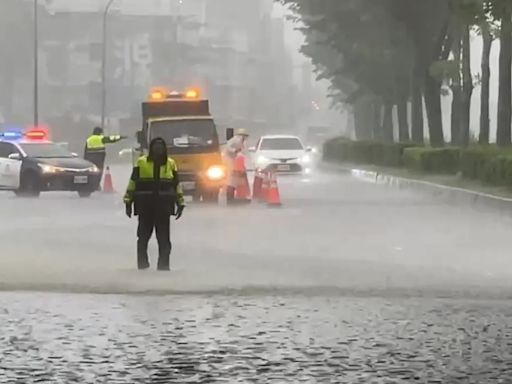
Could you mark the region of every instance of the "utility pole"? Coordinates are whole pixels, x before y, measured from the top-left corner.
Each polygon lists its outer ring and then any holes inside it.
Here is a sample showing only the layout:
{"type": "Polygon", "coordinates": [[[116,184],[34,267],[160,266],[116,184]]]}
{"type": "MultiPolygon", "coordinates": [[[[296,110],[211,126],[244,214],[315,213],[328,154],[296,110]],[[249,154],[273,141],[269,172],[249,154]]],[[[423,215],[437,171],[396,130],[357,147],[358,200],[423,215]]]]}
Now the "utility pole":
{"type": "Polygon", "coordinates": [[[34,105],[33,106],[34,109],[33,124],[36,128],[39,124],[39,62],[39,38],[38,34],[39,30],[38,9],[38,0],[33,0],[33,7],[34,27],[33,25],[34,33],[33,44],[34,54],[34,86],[33,95],[34,99],[33,101],[34,105]]]}
{"type": "Polygon", "coordinates": [[[107,61],[107,50],[108,33],[107,29],[108,25],[108,14],[114,0],[109,0],[104,10],[103,17],[102,47],[103,48],[102,57],[102,65],[101,74],[102,78],[101,82],[102,92],[101,100],[102,104],[101,109],[101,127],[104,128],[105,126],[106,112],[106,105],[107,87],[106,83],[107,61]]]}

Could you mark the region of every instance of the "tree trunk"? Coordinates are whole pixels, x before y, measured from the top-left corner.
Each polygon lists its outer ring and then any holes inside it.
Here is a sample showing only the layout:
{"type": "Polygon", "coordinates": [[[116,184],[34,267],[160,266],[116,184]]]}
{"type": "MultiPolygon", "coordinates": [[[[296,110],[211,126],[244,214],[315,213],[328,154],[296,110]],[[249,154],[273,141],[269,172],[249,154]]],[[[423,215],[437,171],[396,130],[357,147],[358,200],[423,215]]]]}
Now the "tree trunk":
{"type": "Polygon", "coordinates": [[[499,62],[499,79],[498,114],[497,139],[497,145],[504,146],[511,144],[511,123],[512,117],[511,113],[512,97],[512,40],[512,23],[510,10],[506,8],[505,13],[502,19],[501,28],[501,46],[499,62]]]}
{"type": "Polygon", "coordinates": [[[372,104],[365,98],[361,98],[355,102],[353,110],[354,112],[354,118],[355,132],[356,140],[368,140],[372,138],[372,130],[373,118],[367,111],[371,110],[372,104]]]}
{"type": "Polygon", "coordinates": [[[441,81],[433,78],[428,72],[425,79],[425,98],[428,120],[430,143],[432,147],[440,147],[444,146],[442,114],[440,94],[441,86],[441,81]]]}
{"type": "Polygon", "coordinates": [[[384,141],[389,142],[394,142],[394,137],[393,114],[393,103],[387,100],[384,106],[383,130],[383,137],[384,141]]]}
{"type": "Polygon", "coordinates": [[[463,146],[468,146],[470,141],[470,117],[471,103],[474,86],[473,85],[473,80],[471,70],[471,54],[470,31],[470,27],[465,25],[462,36],[462,66],[463,82],[461,110],[461,127],[459,131],[460,136],[459,139],[459,144],[463,146]]]}
{"type": "Polygon", "coordinates": [[[402,97],[397,104],[397,110],[399,129],[399,142],[409,142],[410,140],[409,130],[408,117],[408,105],[406,97],[402,97]]]}
{"type": "Polygon", "coordinates": [[[462,95],[461,59],[462,45],[461,34],[461,27],[458,22],[455,22],[453,29],[453,39],[454,43],[452,52],[454,57],[454,66],[456,70],[453,75],[451,87],[452,93],[451,120],[451,143],[457,146],[460,137],[461,123],[462,95]]]}
{"type": "Polygon", "coordinates": [[[376,140],[382,140],[383,138],[382,112],[382,104],[379,100],[375,100],[373,104],[373,109],[372,107],[373,115],[373,139],[376,140]]]}
{"type": "Polygon", "coordinates": [[[412,141],[417,144],[424,144],[424,129],[423,106],[423,72],[421,67],[419,58],[416,57],[413,70],[411,76],[411,100],[412,130],[411,128],[412,141]]]}
{"type": "Polygon", "coordinates": [[[481,82],[481,106],[480,123],[479,144],[488,144],[490,137],[490,114],[489,110],[490,86],[490,79],[491,75],[490,66],[490,57],[493,41],[493,37],[490,31],[489,24],[482,25],[483,48],[481,66],[482,77],[481,82]]]}
{"type": "MultiPolygon", "coordinates": [[[[430,142],[431,146],[436,147],[440,147],[444,146],[444,138],[442,114],[441,101],[441,88],[442,84],[441,80],[434,78],[430,72],[430,68],[427,68],[425,76],[425,99],[428,119],[430,142]]],[[[439,35],[439,36],[434,56],[432,62],[439,60],[444,61],[448,59],[452,46],[452,34],[448,30],[448,22],[447,20],[439,35]]]]}

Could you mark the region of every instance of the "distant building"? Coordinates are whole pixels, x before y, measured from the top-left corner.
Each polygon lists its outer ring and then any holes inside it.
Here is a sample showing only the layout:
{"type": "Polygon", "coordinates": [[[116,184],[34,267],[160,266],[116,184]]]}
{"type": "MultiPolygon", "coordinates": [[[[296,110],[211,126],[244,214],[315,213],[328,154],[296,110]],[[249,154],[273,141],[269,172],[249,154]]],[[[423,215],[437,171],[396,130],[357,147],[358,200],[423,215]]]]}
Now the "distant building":
{"type": "MultiPolygon", "coordinates": [[[[294,128],[297,109],[297,90],[293,84],[293,63],[285,45],[283,18],[272,18],[273,1],[269,0],[135,0],[115,0],[108,16],[108,114],[112,117],[131,117],[135,120],[139,119],[140,101],[147,96],[150,86],[163,85],[180,88],[190,85],[200,86],[211,100],[213,112],[220,126],[243,126],[258,132],[267,130],[290,130],[294,128]]],[[[41,14],[41,111],[48,116],[61,115],[67,111],[87,115],[92,119],[99,119],[101,93],[102,23],[105,1],[93,0],[41,0],[45,7],[41,14]]]]}

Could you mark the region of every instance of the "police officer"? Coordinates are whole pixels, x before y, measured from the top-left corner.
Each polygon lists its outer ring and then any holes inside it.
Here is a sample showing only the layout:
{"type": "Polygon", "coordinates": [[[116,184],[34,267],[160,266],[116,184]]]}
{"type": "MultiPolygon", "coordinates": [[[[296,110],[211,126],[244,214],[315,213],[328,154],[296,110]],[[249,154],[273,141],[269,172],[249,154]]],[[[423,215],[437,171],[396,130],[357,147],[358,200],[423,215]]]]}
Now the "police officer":
{"type": "Polygon", "coordinates": [[[168,157],[167,146],[164,140],[160,138],[156,138],[150,143],[149,154],[139,158],[133,170],[124,199],[127,217],[131,218],[134,205],[134,213],[138,216],[137,245],[137,253],[138,269],[149,269],[148,251],[147,253],[148,243],[155,229],[159,248],[158,270],[168,271],[170,267],[170,255],[172,247],[170,239],[170,216],[175,215],[177,220],[182,216],[185,205],[182,189],[179,183],[177,168],[175,161],[168,157]]]}
{"type": "Polygon", "coordinates": [[[87,139],[85,147],[84,155],[84,159],[88,160],[94,164],[100,169],[101,173],[100,178],[98,178],[99,182],[101,181],[103,173],[106,156],[106,144],[115,143],[125,138],[124,136],[104,136],[103,129],[99,127],[95,127],[91,136],[87,139]]]}

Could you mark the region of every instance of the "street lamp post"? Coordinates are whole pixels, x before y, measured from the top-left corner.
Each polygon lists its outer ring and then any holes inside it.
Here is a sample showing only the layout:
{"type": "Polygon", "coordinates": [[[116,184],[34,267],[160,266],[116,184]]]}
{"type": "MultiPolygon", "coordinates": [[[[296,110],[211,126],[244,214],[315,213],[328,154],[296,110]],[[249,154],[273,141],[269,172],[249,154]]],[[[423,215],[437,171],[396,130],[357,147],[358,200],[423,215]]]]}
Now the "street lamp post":
{"type": "Polygon", "coordinates": [[[38,34],[39,30],[38,13],[38,0],[33,0],[34,26],[34,36],[33,40],[34,58],[34,86],[33,95],[34,99],[33,104],[34,102],[33,108],[34,106],[33,114],[34,112],[33,121],[34,127],[37,127],[39,123],[39,67],[39,39],[38,34]]]}
{"type": "Polygon", "coordinates": [[[106,111],[106,103],[107,87],[106,82],[107,60],[107,45],[108,35],[107,31],[108,21],[108,14],[110,9],[112,5],[115,0],[109,0],[104,10],[103,17],[103,24],[102,45],[103,49],[102,56],[102,65],[101,74],[102,78],[101,82],[102,92],[101,103],[102,101],[101,114],[101,126],[103,129],[105,125],[106,111]]]}

